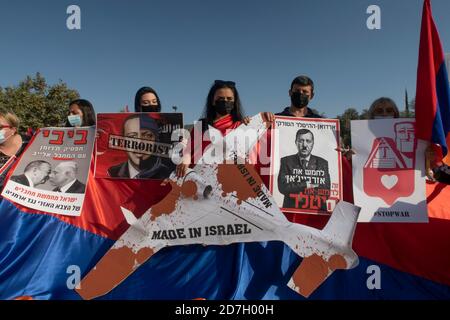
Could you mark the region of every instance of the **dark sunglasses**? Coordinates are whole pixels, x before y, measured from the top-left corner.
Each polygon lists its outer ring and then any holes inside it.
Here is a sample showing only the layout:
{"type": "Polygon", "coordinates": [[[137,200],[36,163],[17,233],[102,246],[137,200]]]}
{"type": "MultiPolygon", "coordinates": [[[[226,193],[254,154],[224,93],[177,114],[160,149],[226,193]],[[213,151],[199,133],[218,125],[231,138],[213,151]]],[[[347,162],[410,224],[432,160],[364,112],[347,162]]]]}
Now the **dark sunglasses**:
{"type": "Polygon", "coordinates": [[[228,86],[235,87],[236,83],[232,81],[215,80],[214,85],[224,85],[228,86]]]}

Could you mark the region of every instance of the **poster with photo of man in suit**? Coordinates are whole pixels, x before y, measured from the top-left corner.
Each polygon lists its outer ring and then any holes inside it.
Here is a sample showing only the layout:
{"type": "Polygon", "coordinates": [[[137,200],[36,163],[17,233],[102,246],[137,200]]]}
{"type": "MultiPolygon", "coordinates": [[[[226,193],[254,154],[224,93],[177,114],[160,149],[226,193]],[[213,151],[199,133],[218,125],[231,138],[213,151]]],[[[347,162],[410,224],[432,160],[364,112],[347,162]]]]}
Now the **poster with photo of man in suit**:
{"type": "Polygon", "coordinates": [[[21,157],[17,165],[6,183],[1,196],[26,207],[52,213],[70,216],[77,216],[81,214],[92,155],[95,135],[95,127],[81,127],[77,128],[40,128],[30,142],[26,150],[21,157]]]}
{"type": "Polygon", "coordinates": [[[272,132],[271,173],[270,189],[279,207],[285,212],[295,213],[330,214],[338,201],[342,199],[341,164],[340,154],[337,150],[339,146],[339,120],[325,119],[312,119],[285,117],[277,117],[272,132]]]}
{"type": "Polygon", "coordinates": [[[181,113],[99,113],[97,117],[97,142],[95,176],[97,178],[124,179],[147,179],[162,180],[168,178],[175,169],[175,165],[171,158],[173,146],[172,134],[175,130],[183,128],[183,118],[181,113]]]}

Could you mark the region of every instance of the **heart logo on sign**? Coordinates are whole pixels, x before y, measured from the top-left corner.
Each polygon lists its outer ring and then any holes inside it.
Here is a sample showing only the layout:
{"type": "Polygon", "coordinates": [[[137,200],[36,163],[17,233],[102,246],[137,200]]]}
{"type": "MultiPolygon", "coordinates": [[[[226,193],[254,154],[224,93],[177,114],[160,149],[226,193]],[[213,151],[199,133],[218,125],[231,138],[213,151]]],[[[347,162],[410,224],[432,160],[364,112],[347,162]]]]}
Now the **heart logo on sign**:
{"type": "Polygon", "coordinates": [[[383,175],[381,179],[381,181],[383,185],[386,189],[391,190],[398,182],[398,177],[394,175],[383,175]]]}

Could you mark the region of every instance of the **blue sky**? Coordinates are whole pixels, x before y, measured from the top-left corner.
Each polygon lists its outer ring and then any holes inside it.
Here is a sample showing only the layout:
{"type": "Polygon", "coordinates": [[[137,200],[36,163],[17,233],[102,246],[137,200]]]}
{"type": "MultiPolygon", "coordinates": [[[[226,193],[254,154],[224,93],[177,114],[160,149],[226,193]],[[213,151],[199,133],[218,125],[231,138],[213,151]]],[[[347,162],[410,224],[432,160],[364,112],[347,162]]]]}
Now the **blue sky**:
{"type": "MultiPolygon", "coordinates": [[[[289,104],[288,90],[291,80],[299,74],[308,74],[316,82],[316,96],[310,105],[332,118],[350,106],[360,110],[368,107],[373,100],[381,96],[391,96],[402,108],[405,87],[414,98],[422,0],[230,0],[226,1],[208,0],[74,0],[0,1],[0,27],[2,31],[0,57],[0,87],[16,84],[27,75],[41,72],[51,84],[61,79],[80,92],[81,96],[92,101],[97,112],[116,112],[127,104],[132,107],[136,90],[143,85],[152,86],[158,91],[165,111],[172,112],[172,105],[177,105],[187,124],[200,117],[208,90],[215,79],[236,80],[247,115],[263,111],[277,112],[289,104]],[[66,28],[66,9],[71,3],[81,7],[82,30],[72,32],[66,28]],[[381,7],[381,30],[368,30],[366,8],[373,4],[381,7]]],[[[432,0],[434,16],[446,52],[450,52],[450,0],[432,0]]]]}

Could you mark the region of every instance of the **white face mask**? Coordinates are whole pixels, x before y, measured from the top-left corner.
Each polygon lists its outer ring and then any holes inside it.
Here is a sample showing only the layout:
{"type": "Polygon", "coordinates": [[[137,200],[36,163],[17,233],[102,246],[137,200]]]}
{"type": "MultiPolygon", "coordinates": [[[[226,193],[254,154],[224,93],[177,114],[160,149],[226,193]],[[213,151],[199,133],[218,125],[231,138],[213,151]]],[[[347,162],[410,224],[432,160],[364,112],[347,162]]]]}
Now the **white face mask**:
{"type": "Polygon", "coordinates": [[[392,119],[395,117],[391,116],[374,116],[374,119],[392,119]]]}
{"type": "Polygon", "coordinates": [[[5,132],[2,128],[2,130],[0,130],[0,144],[2,144],[8,140],[11,136],[11,135],[8,137],[7,138],[5,132]]]}
{"type": "Polygon", "coordinates": [[[68,117],[68,121],[72,127],[77,127],[81,126],[82,122],[81,117],[78,115],[69,115],[68,117]]]}

